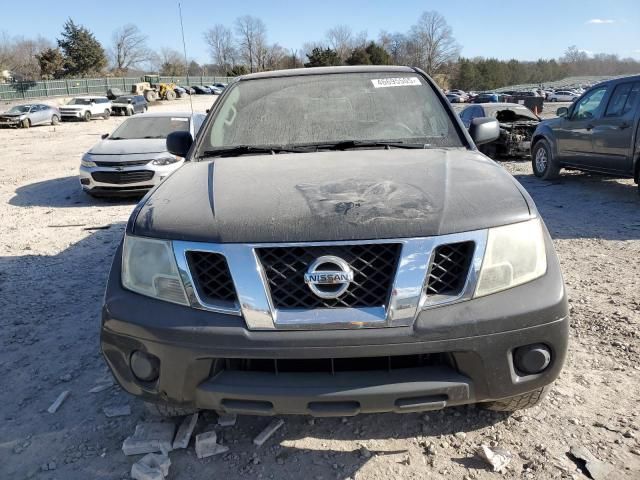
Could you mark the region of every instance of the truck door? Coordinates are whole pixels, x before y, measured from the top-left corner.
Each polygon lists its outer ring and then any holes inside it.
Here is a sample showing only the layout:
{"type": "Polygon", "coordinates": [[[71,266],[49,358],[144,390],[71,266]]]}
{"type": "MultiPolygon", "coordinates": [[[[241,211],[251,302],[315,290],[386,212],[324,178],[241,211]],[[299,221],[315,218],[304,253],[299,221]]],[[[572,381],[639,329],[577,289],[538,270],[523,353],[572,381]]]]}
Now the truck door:
{"type": "Polygon", "coordinates": [[[593,156],[592,136],[594,125],[594,120],[598,117],[607,89],[607,85],[594,89],[587,93],[575,103],[568,116],[564,118],[556,133],[559,156],[562,162],[578,166],[587,165],[592,161],[588,158],[593,156]]]}
{"type": "Polygon", "coordinates": [[[610,97],[604,114],[593,122],[592,136],[594,156],[589,158],[591,167],[604,170],[628,175],[633,173],[633,148],[636,131],[636,124],[640,108],[640,82],[630,83],[618,84],[610,97]]]}

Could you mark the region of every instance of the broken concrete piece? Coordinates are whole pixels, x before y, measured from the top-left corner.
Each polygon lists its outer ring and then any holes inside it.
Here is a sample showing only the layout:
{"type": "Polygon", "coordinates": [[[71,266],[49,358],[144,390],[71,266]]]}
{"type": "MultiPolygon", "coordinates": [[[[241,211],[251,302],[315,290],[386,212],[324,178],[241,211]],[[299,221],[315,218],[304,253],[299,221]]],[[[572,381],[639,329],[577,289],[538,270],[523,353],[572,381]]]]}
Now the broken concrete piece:
{"type": "Polygon", "coordinates": [[[175,431],[175,427],[172,423],[150,422],[137,424],[134,434],[126,439],[123,443],[122,450],[125,455],[134,455],[158,452],[167,452],[171,451],[173,437],[175,431]]]}
{"type": "Polygon", "coordinates": [[[484,461],[492,467],[493,471],[503,473],[505,469],[512,459],[512,454],[506,450],[501,448],[491,448],[484,444],[478,449],[477,453],[484,461]]]}
{"type": "Polygon", "coordinates": [[[222,426],[223,427],[234,426],[236,423],[237,419],[237,415],[235,414],[220,414],[218,418],[218,425],[222,426]]]}
{"type": "Polygon", "coordinates": [[[108,389],[109,388],[113,386],[113,382],[109,382],[109,383],[100,384],[95,386],[89,390],[89,393],[98,393],[108,389]]]}
{"type": "Polygon", "coordinates": [[[196,436],[195,446],[196,454],[199,459],[205,458],[227,452],[229,447],[217,444],[217,435],[215,431],[209,431],[196,436]]]}
{"type": "Polygon", "coordinates": [[[184,449],[188,447],[190,439],[197,423],[199,414],[195,413],[186,417],[185,417],[179,428],[173,441],[173,449],[184,449]]]}
{"type": "Polygon", "coordinates": [[[131,409],[129,405],[110,406],[103,407],[103,412],[105,416],[109,418],[121,416],[127,416],[131,414],[131,409]]]}
{"type": "Polygon", "coordinates": [[[603,480],[607,479],[614,469],[613,466],[597,459],[591,452],[584,447],[580,446],[571,446],[569,454],[572,459],[577,460],[578,466],[582,469],[583,466],[590,475],[593,480],[603,480]]]}
{"type": "Polygon", "coordinates": [[[52,414],[56,412],[69,395],[71,391],[63,391],[56,399],[47,410],[48,412],[52,414]]]}
{"type": "Polygon", "coordinates": [[[171,461],[168,455],[166,454],[149,453],[141,459],[136,463],[141,463],[151,468],[159,468],[164,476],[167,476],[169,472],[169,468],[171,464],[171,461]]]}
{"type": "Polygon", "coordinates": [[[259,435],[254,438],[253,443],[258,446],[262,446],[276,431],[284,425],[284,421],[281,419],[274,419],[259,435]]]}
{"type": "Polygon", "coordinates": [[[131,478],[135,480],[164,480],[164,476],[162,470],[158,467],[151,467],[141,462],[137,462],[132,465],[131,470],[131,478]]]}

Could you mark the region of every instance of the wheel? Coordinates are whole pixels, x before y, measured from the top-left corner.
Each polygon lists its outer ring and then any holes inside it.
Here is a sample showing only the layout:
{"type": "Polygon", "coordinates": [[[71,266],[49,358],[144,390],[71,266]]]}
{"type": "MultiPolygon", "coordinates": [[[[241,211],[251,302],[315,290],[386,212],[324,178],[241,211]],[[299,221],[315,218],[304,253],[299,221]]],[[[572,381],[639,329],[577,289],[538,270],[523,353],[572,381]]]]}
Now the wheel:
{"type": "Polygon", "coordinates": [[[131,116],[134,112],[133,111],[133,109],[127,108],[124,113],[126,117],[127,116],[131,116]]]}
{"type": "Polygon", "coordinates": [[[24,128],[30,128],[31,126],[31,120],[27,118],[28,119],[24,119],[21,123],[21,127],[24,128]]]}
{"type": "Polygon", "coordinates": [[[58,124],[60,120],[58,116],[56,115],[52,115],[51,119],[51,123],[52,125],[56,125],[58,124]]]}
{"type": "Polygon", "coordinates": [[[110,118],[111,112],[109,109],[105,109],[104,114],[103,112],[103,117],[105,120],[110,118]]]}
{"type": "Polygon", "coordinates": [[[156,415],[162,417],[173,417],[189,415],[197,412],[197,409],[192,409],[180,407],[164,403],[157,403],[145,402],[145,407],[151,414],[156,415]]]}
{"type": "Polygon", "coordinates": [[[147,102],[152,102],[156,100],[157,99],[155,91],[151,90],[148,90],[144,92],[144,96],[147,102]]]}
{"type": "Polygon", "coordinates": [[[176,95],[175,91],[171,90],[167,90],[165,94],[166,101],[167,100],[174,100],[176,99],[176,95]]]}
{"type": "Polygon", "coordinates": [[[143,110],[143,113],[146,113],[148,109],[148,108],[146,105],[143,110]]]}
{"type": "Polygon", "coordinates": [[[89,111],[85,111],[83,115],[83,120],[86,122],[90,121],[91,117],[91,112],[89,111]]]}
{"type": "Polygon", "coordinates": [[[479,404],[480,407],[487,410],[505,412],[511,412],[536,406],[540,404],[544,399],[551,387],[547,386],[524,394],[511,397],[491,402],[488,402],[479,404]]]}
{"type": "Polygon", "coordinates": [[[551,180],[557,178],[559,175],[560,169],[553,158],[552,150],[548,142],[543,139],[535,143],[532,152],[532,165],[533,171],[536,177],[546,180],[551,180]]]}
{"type": "Polygon", "coordinates": [[[553,102],[557,102],[557,98],[553,98],[549,101],[553,102]]]}

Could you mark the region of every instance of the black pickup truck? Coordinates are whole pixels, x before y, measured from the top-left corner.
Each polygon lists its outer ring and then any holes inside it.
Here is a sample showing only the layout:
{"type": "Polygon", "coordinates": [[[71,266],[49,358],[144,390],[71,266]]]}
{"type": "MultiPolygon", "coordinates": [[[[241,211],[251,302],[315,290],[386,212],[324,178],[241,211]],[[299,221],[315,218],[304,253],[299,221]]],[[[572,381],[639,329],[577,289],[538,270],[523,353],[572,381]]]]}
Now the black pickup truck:
{"type": "Polygon", "coordinates": [[[189,132],[174,132],[167,139],[168,150],[188,161],[141,201],[129,219],[122,245],[117,250],[105,294],[101,334],[102,353],[122,388],[156,405],[159,412],[178,415],[198,408],[245,414],[307,414],[317,416],[346,416],[366,412],[411,412],[474,403],[496,410],[513,410],[538,404],[562,368],[567,350],[569,320],[566,293],[552,241],[530,196],[507,171],[477,151],[476,145],[495,140],[500,132],[496,119],[476,118],[466,130],[433,81],[418,68],[377,66],[304,69],[253,74],[239,78],[225,89],[194,140],[189,132]]]}
{"type": "Polygon", "coordinates": [[[541,122],[532,137],[532,163],[533,171],[536,176],[547,180],[556,178],[562,168],[596,172],[624,178],[633,178],[640,188],[640,75],[615,79],[596,85],[588,90],[568,108],[562,107],[557,110],[558,117],[541,122]]]}

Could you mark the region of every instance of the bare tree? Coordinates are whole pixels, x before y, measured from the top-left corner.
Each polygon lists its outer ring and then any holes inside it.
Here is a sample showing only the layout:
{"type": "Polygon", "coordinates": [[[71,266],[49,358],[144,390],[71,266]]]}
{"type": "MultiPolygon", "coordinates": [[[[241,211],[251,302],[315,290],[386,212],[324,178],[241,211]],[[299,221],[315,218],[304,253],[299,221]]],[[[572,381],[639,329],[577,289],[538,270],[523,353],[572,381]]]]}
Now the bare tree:
{"type": "Polygon", "coordinates": [[[186,75],[188,69],[183,56],[179,51],[166,47],[161,49],[160,54],[154,54],[152,61],[154,65],[154,70],[158,71],[161,75],[172,76],[182,76],[186,75]]]}
{"type": "Polygon", "coordinates": [[[137,26],[132,24],[128,24],[114,31],[112,38],[112,46],[109,52],[111,59],[113,70],[119,72],[126,73],[128,69],[140,67],[144,63],[149,61],[152,56],[152,52],[147,46],[147,36],[141,33],[137,26]]]}
{"type": "Polygon", "coordinates": [[[237,18],[235,25],[236,32],[238,36],[238,44],[241,55],[249,67],[250,72],[258,71],[261,61],[265,54],[266,48],[266,27],[264,23],[261,19],[248,15],[237,18]]]}
{"type": "Polygon", "coordinates": [[[330,48],[336,51],[341,61],[344,62],[355,46],[355,37],[350,27],[346,25],[339,25],[329,29],[326,33],[326,40],[330,48]]]}
{"type": "Polygon", "coordinates": [[[411,63],[408,58],[407,47],[408,41],[405,35],[400,33],[389,33],[385,31],[381,31],[379,35],[379,43],[390,55],[392,63],[396,65],[403,65],[411,63]]]}
{"type": "Polygon", "coordinates": [[[434,11],[429,11],[422,14],[417,23],[411,27],[409,35],[408,53],[414,65],[420,66],[430,75],[441,72],[449,65],[459,59],[460,47],[453,36],[452,30],[442,15],[434,11]]]}
{"type": "Polygon", "coordinates": [[[18,78],[31,79],[36,79],[40,77],[40,66],[36,55],[40,54],[47,49],[52,47],[52,43],[48,40],[42,37],[38,37],[35,39],[26,39],[22,37],[9,37],[4,31],[0,36],[0,71],[4,70],[8,70],[16,74],[18,78]]]}
{"type": "Polygon", "coordinates": [[[229,28],[221,24],[218,24],[204,33],[204,39],[209,47],[213,62],[218,65],[219,69],[225,72],[230,70],[235,65],[236,57],[236,50],[232,32],[229,28]]]}

